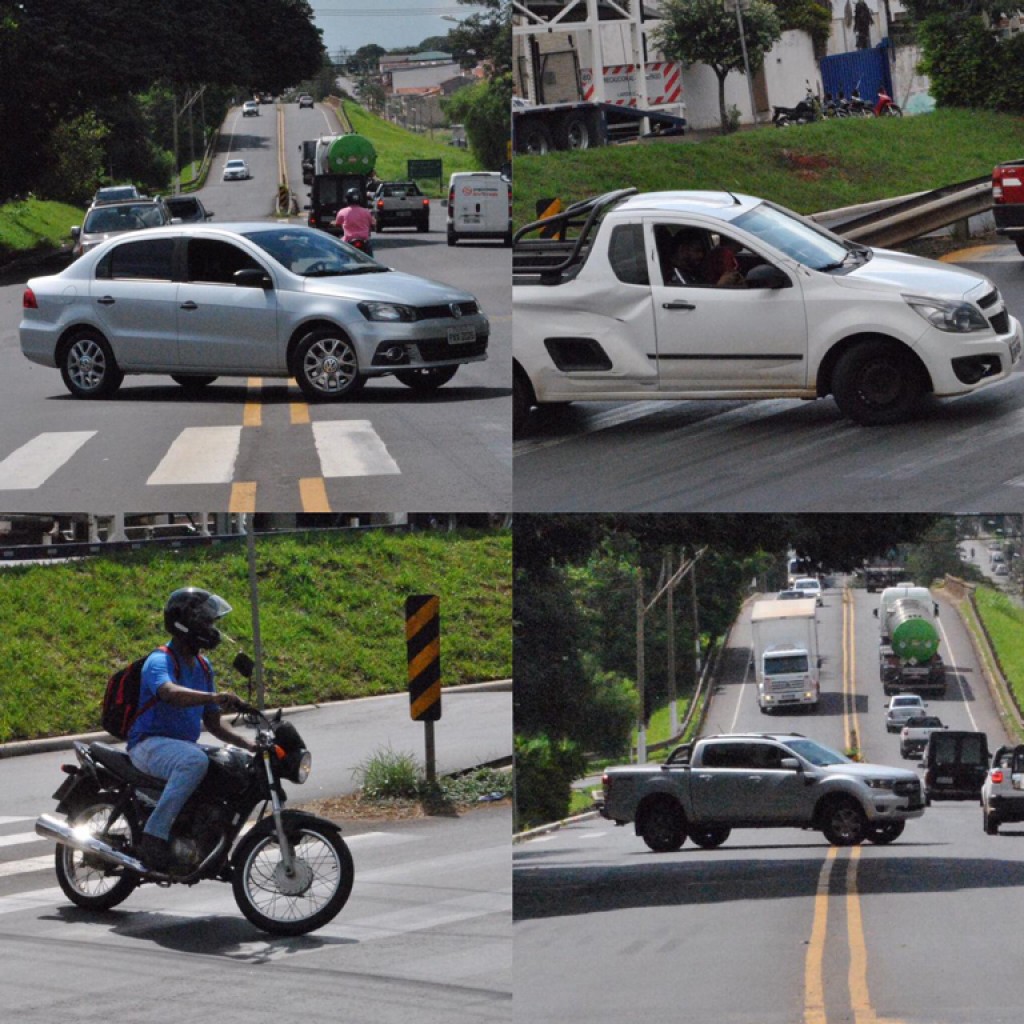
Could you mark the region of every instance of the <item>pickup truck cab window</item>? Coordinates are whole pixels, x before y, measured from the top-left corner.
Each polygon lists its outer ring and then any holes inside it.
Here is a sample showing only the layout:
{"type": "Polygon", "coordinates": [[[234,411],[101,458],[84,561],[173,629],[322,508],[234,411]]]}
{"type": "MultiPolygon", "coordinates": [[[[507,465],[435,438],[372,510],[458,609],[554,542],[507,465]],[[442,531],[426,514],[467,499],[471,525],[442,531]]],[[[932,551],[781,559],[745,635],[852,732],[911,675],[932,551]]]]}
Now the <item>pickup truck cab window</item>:
{"type": "Polygon", "coordinates": [[[649,286],[649,276],[644,245],[643,226],[640,222],[616,225],[612,231],[609,243],[609,262],[616,277],[625,284],[649,286]]]}

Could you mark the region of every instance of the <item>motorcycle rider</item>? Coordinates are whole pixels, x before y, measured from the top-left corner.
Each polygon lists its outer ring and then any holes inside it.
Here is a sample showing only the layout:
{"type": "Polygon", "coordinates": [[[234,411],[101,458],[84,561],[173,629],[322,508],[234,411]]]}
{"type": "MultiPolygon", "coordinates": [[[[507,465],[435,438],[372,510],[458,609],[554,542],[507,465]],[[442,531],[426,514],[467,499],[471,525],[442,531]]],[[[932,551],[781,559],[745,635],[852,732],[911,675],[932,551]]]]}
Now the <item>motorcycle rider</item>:
{"type": "Polygon", "coordinates": [[[221,711],[237,709],[242,702],[233,692],[216,692],[211,665],[200,652],[214,649],[222,639],[216,624],[232,607],[218,596],[200,588],[188,587],[173,591],[164,607],[164,624],[171,637],[167,651],[155,650],[147,659],[143,667],[139,699],[140,711],[129,732],[127,750],[136,769],[166,780],[161,796],[147,821],[136,853],[146,866],[157,871],[167,871],[174,861],[168,840],[174,820],[204,778],[209,764],[206,749],[198,743],[202,725],[221,741],[255,751],[255,745],[223,724],[220,719],[221,711]]]}
{"type": "Polygon", "coordinates": [[[367,255],[372,255],[372,244],[370,238],[371,232],[374,226],[374,214],[362,205],[359,189],[353,187],[347,190],[345,197],[346,205],[340,208],[337,215],[335,225],[343,230],[343,241],[350,243],[357,241],[363,241],[367,255]]]}

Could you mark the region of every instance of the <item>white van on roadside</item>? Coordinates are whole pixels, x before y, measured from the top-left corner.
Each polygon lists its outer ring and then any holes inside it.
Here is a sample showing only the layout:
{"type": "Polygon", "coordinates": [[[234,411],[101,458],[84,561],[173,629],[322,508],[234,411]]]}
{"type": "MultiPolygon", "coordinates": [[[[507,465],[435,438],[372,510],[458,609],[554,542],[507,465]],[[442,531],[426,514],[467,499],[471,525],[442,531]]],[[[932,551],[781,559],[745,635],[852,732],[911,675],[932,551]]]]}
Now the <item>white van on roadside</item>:
{"type": "Polygon", "coordinates": [[[501,239],[506,247],[512,245],[511,182],[499,172],[459,172],[451,175],[447,203],[447,244],[452,247],[461,239],[501,239]]]}

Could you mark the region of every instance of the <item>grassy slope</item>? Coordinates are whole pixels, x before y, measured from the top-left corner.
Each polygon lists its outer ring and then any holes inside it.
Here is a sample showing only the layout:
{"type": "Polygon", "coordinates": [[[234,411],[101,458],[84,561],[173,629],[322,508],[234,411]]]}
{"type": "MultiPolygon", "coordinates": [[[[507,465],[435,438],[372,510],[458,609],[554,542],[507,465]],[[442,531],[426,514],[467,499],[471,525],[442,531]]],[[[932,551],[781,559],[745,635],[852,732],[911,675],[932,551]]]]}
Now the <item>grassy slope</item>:
{"type": "Polygon", "coordinates": [[[976,592],[976,604],[998,655],[1000,664],[1006,676],[1008,685],[1014,693],[1019,704],[1024,705],[1024,609],[1016,605],[1004,594],[986,587],[979,587],[976,592]]]}
{"type": "Polygon", "coordinates": [[[582,153],[555,153],[542,157],[517,157],[515,164],[515,220],[518,225],[533,219],[536,199],[559,196],[564,202],[631,185],[643,191],[674,189],[727,189],[766,197],[804,214],[929,189],[989,174],[995,163],[1024,155],[1024,118],[965,110],[944,110],[927,115],[897,119],[842,119],[779,130],[770,127],[697,142],[664,142],[603,148],[582,153]]]}
{"type": "Polygon", "coordinates": [[[70,227],[82,221],[83,211],[75,207],[55,202],[38,200],[33,198],[0,205],[0,259],[9,252],[26,251],[39,247],[44,248],[58,247],[70,240],[70,227]]]}
{"type": "MultiPolygon", "coordinates": [[[[511,538],[508,533],[400,534],[379,531],[257,538],[262,637],[268,674],[267,705],[294,704],[403,691],[407,683],[403,601],[408,594],[435,593],[441,596],[442,680],[445,685],[511,676],[511,538]]],[[[235,607],[224,628],[248,651],[252,650],[245,544],[239,543],[178,553],[163,549],[60,565],[4,569],[0,605],[5,637],[5,663],[0,702],[0,742],[98,728],[101,692],[111,671],[165,641],[160,610],[167,594],[180,585],[197,585],[215,589],[235,607]]],[[[227,643],[212,656],[223,685],[243,685],[229,668],[233,650],[227,643]]]]}

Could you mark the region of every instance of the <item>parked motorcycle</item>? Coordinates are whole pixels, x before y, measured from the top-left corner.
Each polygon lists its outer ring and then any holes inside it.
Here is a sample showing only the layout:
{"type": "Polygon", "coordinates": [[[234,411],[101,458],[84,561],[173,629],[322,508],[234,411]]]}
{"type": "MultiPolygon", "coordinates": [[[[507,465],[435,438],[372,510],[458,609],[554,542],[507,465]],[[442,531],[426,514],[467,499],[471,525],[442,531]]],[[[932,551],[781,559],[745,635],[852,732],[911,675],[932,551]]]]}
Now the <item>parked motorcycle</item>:
{"type": "Polygon", "coordinates": [[[878,99],[873,110],[874,115],[878,117],[888,116],[903,117],[902,109],[893,101],[892,97],[887,94],[883,88],[879,88],[878,93],[878,99]]]}
{"type": "Polygon", "coordinates": [[[805,98],[794,107],[788,107],[773,106],[773,112],[772,123],[777,127],[787,127],[794,124],[804,124],[821,119],[821,106],[817,98],[813,93],[808,81],[805,98]]]}
{"type": "MultiPolygon", "coordinates": [[[[311,757],[296,728],[277,713],[272,719],[246,703],[239,712],[244,722],[256,730],[256,754],[233,747],[207,747],[210,764],[206,777],[175,820],[169,844],[176,863],[165,873],[148,869],[135,854],[146,821],[165,782],[136,769],[124,749],[101,742],[73,744],[78,763],[62,766],[67,777],[54,795],[61,818],[43,813],[35,824],[37,834],[57,841],[56,872],[60,888],[73,903],[88,910],[107,910],[121,903],[141,884],[192,885],[208,879],[231,883],[237,905],[250,922],[268,933],[299,936],[324,926],[340,912],[351,894],[354,872],[352,856],[335,823],[308,813],[287,809],[282,780],[303,784],[311,771],[311,757]],[[246,824],[258,807],[260,813],[251,829],[246,824]]],[[[242,675],[252,676],[253,660],[240,653],[233,664],[242,675]]]]}
{"type": "Polygon", "coordinates": [[[872,107],[860,96],[859,89],[855,88],[851,93],[848,103],[850,116],[857,117],[869,117],[873,115],[872,107]]]}

